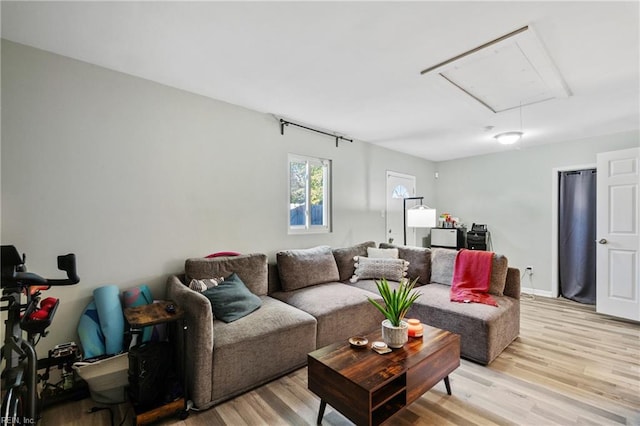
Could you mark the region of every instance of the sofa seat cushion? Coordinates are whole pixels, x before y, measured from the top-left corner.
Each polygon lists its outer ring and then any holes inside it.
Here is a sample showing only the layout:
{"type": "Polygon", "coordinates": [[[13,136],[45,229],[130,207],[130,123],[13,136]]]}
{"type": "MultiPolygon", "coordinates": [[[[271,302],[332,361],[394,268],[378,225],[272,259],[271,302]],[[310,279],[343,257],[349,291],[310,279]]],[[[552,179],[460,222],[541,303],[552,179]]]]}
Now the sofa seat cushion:
{"type": "Polygon", "coordinates": [[[484,364],[488,364],[497,356],[518,336],[519,330],[520,309],[518,300],[504,296],[493,296],[499,307],[476,303],[462,303],[449,301],[451,286],[433,283],[419,288],[422,294],[416,301],[407,315],[408,318],[417,318],[426,324],[453,332],[461,335],[461,356],[484,364]]]}
{"type": "Polygon", "coordinates": [[[279,292],[272,294],[272,296],[308,313],[317,319],[317,347],[319,348],[329,344],[348,339],[349,337],[368,333],[380,326],[383,316],[368,300],[369,296],[381,302],[381,297],[351,285],[336,282],[328,283],[288,292],[279,292]]]}
{"type": "MultiPolygon", "coordinates": [[[[379,294],[376,283],[376,279],[363,279],[349,285],[369,292],[374,294],[374,296],[379,296],[379,294]]],[[[393,281],[388,281],[389,287],[393,290],[397,290],[399,286],[399,282],[393,281]]]]}
{"type": "Polygon", "coordinates": [[[231,397],[270,380],[305,364],[307,353],[315,350],[316,338],[316,321],[314,317],[281,301],[268,296],[261,296],[262,306],[250,315],[228,324],[217,320],[213,324],[214,348],[213,352],[212,401],[216,403],[231,397]]]}

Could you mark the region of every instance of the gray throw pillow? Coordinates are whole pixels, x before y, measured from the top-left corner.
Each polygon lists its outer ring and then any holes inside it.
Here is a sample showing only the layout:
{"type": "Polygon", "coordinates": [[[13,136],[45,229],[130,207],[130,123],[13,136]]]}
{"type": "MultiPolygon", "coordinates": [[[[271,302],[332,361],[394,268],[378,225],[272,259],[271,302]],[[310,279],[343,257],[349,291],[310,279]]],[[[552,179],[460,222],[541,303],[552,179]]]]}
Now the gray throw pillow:
{"type": "Polygon", "coordinates": [[[455,260],[456,259],[457,251],[452,249],[432,248],[431,255],[431,282],[447,285],[451,285],[453,276],[455,260]]]}
{"type": "Polygon", "coordinates": [[[313,248],[281,251],[276,254],[276,258],[282,289],[285,291],[290,291],[323,283],[339,281],[339,273],[335,258],[329,246],[320,246],[313,248]]]}
{"type": "Polygon", "coordinates": [[[399,255],[398,248],[382,248],[369,247],[367,250],[367,257],[372,258],[387,258],[398,259],[399,255]]]}
{"type": "Polygon", "coordinates": [[[399,282],[406,277],[409,264],[406,260],[401,259],[381,258],[370,258],[361,256],[354,258],[355,262],[355,269],[354,274],[350,281],[354,283],[361,279],[383,279],[399,282]]]}
{"type": "Polygon", "coordinates": [[[201,292],[210,301],[213,313],[216,318],[228,323],[239,319],[258,309],[261,305],[261,299],[249,291],[245,285],[235,273],[233,274],[217,285],[201,292]]]}

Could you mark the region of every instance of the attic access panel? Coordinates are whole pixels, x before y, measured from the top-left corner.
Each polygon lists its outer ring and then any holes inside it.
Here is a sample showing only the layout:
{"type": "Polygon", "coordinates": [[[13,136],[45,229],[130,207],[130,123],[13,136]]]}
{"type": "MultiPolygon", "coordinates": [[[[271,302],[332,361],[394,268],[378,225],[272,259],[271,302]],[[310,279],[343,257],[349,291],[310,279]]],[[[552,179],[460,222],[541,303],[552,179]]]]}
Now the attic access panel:
{"type": "Polygon", "coordinates": [[[420,74],[430,73],[438,75],[495,113],[557,98],[565,98],[570,96],[569,89],[535,33],[530,27],[526,26],[424,70],[420,74]]]}

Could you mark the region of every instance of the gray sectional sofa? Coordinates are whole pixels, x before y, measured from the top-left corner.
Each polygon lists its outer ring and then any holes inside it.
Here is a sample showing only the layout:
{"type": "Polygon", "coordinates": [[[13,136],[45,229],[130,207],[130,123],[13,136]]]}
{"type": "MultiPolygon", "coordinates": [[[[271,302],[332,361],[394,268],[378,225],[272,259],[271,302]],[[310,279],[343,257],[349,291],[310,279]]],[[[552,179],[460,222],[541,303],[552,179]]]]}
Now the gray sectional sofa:
{"type": "MultiPolygon", "coordinates": [[[[252,254],[230,257],[188,259],[185,263],[185,275],[172,275],[167,282],[167,297],[185,309],[188,324],[187,347],[182,356],[186,356],[189,393],[196,408],[205,409],[305,365],[307,353],[325,345],[378,329],[383,317],[367,299],[371,297],[380,300],[374,280],[366,278],[349,281],[355,275],[354,256],[367,257],[368,247],[375,248],[375,242],[367,242],[346,248],[332,249],[326,246],[300,250],[287,250],[276,253],[276,264],[268,264],[266,254],[252,254]],[[187,286],[192,280],[227,276],[235,272],[249,290],[260,298],[261,307],[236,321],[226,323],[214,318],[210,299],[187,286]]],[[[494,256],[491,292],[499,307],[485,305],[449,302],[449,294],[455,250],[382,245],[381,248],[396,248],[400,258],[408,261],[407,278],[418,280],[418,289],[422,294],[408,315],[430,325],[461,334],[461,357],[487,365],[518,336],[520,313],[520,275],[517,269],[509,268],[503,256],[494,256]]]]}

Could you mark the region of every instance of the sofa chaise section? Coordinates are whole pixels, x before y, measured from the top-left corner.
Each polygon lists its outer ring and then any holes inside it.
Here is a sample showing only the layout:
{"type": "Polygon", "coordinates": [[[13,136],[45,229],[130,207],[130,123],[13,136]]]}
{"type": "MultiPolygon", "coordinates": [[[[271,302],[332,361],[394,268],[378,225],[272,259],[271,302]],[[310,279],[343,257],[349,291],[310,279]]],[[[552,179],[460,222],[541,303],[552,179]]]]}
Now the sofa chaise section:
{"type": "Polygon", "coordinates": [[[479,303],[463,303],[451,301],[451,287],[457,250],[437,248],[430,251],[431,265],[430,284],[418,288],[422,295],[415,301],[407,316],[417,318],[429,325],[459,334],[461,338],[461,357],[486,365],[490,364],[519,334],[520,324],[520,278],[518,269],[509,267],[507,257],[494,253],[489,294],[497,303],[497,307],[479,303]]]}
{"type": "MultiPolygon", "coordinates": [[[[416,301],[408,313],[407,318],[417,318],[423,323],[459,334],[461,338],[461,356],[479,363],[488,365],[519,335],[520,321],[520,278],[518,269],[509,267],[506,257],[498,254],[494,255],[490,293],[497,303],[498,307],[477,303],[458,303],[450,300],[451,284],[457,251],[450,249],[431,249],[418,247],[396,246],[381,242],[380,248],[394,248],[398,250],[400,258],[408,260],[410,264],[407,278],[412,281],[417,279],[416,290],[422,294],[416,301]]],[[[374,280],[361,280],[352,285],[374,293],[378,291],[374,280]]],[[[390,282],[391,288],[397,288],[398,283],[390,282]]]]}
{"type": "Polygon", "coordinates": [[[507,296],[492,296],[497,303],[497,307],[479,303],[459,303],[450,301],[451,286],[433,283],[418,288],[422,294],[416,301],[408,313],[408,317],[420,319],[423,323],[459,334],[461,338],[461,356],[479,363],[487,365],[496,357],[518,336],[520,311],[518,300],[507,296]]]}

